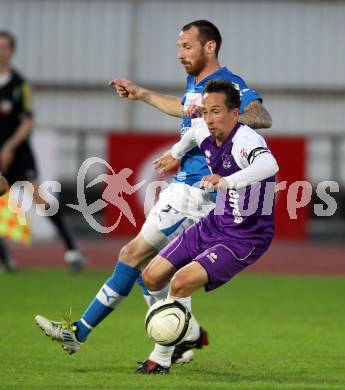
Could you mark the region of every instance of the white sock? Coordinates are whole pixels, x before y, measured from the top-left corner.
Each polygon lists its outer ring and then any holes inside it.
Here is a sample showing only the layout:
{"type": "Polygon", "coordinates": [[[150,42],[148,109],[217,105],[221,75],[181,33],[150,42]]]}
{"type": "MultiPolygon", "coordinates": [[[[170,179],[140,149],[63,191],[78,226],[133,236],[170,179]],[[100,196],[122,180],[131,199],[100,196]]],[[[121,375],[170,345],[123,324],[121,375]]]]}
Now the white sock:
{"type": "Polygon", "coordinates": [[[171,365],[171,358],[175,347],[173,346],[163,346],[159,344],[156,343],[154,349],[149,356],[149,359],[159,364],[164,367],[170,367],[171,365]]]}
{"type": "Polygon", "coordinates": [[[153,297],[150,295],[146,295],[144,294],[143,296],[148,306],[149,307],[150,307],[156,302],[154,298],[155,297],[153,297]]]}
{"type": "Polygon", "coordinates": [[[191,330],[189,334],[185,339],[186,340],[190,341],[194,341],[198,339],[200,336],[200,326],[199,324],[193,315],[192,316],[192,326],[191,330]]]}
{"type": "MultiPolygon", "coordinates": [[[[149,359],[165,367],[171,367],[171,358],[174,350],[174,346],[170,347],[160,345],[156,343],[154,349],[149,356],[149,359]]],[[[167,298],[170,286],[169,282],[162,290],[156,291],[149,291],[152,298],[157,302],[163,299],[167,298]]]]}
{"type": "Polygon", "coordinates": [[[182,304],[191,312],[191,296],[185,297],[176,297],[169,294],[168,297],[182,304]]]}
{"type": "Polygon", "coordinates": [[[151,291],[149,290],[150,295],[154,298],[155,302],[157,302],[163,299],[167,298],[170,286],[170,283],[168,283],[163,289],[156,291],[151,291]]]}
{"type": "MultiPolygon", "coordinates": [[[[186,338],[186,340],[191,341],[197,340],[200,336],[200,326],[193,315],[192,316],[192,327],[190,332],[186,338]]],[[[169,293],[169,297],[179,302],[185,306],[190,312],[191,314],[191,297],[183,297],[183,298],[171,296],[169,293]]]]}
{"type": "MultiPolygon", "coordinates": [[[[154,349],[150,354],[149,359],[159,364],[164,367],[171,367],[171,358],[174,350],[174,346],[170,347],[161,345],[156,343],[154,349]]],[[[149,291],[151,296],[157,301],[164,299],[168,296],[184,305],[191,313],[191,297],[185,297],[181,298],[168,295],[169,287],[169,283],[165,288],[159,291],[149,291]]],[[[200,336],[200,326],[199,324],[192,315],[192,326],[191,330],[189,334],[186,338],[186,340],[197,340],[200,336]]]]}

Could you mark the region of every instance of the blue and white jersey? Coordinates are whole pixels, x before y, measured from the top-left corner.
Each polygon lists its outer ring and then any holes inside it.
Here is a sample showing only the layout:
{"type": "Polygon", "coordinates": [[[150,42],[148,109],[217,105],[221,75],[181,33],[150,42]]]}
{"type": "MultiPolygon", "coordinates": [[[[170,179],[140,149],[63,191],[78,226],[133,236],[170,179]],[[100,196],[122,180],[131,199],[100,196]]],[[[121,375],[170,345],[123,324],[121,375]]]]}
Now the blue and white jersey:
{"type": "MultiPolygon", "coordinates": [[[[261,96],[255,91],[249,88],[243,79],[233,73],[225,67],[221,67],[220,69],[206,77],[197,84],[194,76],[189,75],[187,78],[186,92],[182,99],[183,111],[183,117],[180,131],[182,135],[191,128],[191,121],[193,118],[200,117],[202,113],[202,94],[208,81],[215,79],[227,80],[233,84],[239,91],[241,98],[240,112],[242,113],[245,107],[251,102],[255,100],[262,100],[261,96]]],[[[174,178],[174,182],[179,182],[191,185],[199,181],[205,176],[210,174],[210,170],[207,165],[203,154],[199,148],[194,148],[183,157],[181,161],[180,167],[174,178]]]]}

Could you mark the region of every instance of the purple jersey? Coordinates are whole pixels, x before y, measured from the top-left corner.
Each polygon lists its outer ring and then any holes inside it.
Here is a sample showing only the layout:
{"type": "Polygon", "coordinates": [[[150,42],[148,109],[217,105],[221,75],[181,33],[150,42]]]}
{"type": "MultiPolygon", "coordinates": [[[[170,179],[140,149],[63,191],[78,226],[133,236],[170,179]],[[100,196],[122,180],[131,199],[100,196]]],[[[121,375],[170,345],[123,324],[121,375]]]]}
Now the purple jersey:
{"type": "Polygon", "coordinates": [[[254,170],[250,170],[250,166],[259,155],[270,153],[264,140],[260,135],[247,126],[238,123],[221,146],[217,146],[203,119],[194,119],[192,127],[171,150],[172,156],[179,159],[190,149],[197,146],[204,152],[207,162],[213,173],[217,173],[230,182],[237,174],[237,179],[244,177],[247,183],[256,183],[250,186],[237,180],[236,190],[219,191],[216,207],[208,216],[204,217],[184,231],[161,251],[160,255],[173,264],[176,269],[180,269],[192,261],[198,261],[206,271],[208,276],[208,282],[204,288],[208,291],[215,289],[225,283],[248,266],[258,260],[268,248],[272,240],[274,231],[273,208],[275,184],[275,176],[267,177],[277,170],[274,166],[264,173],[263,163],[258,163],[261,177],[267,178],[260,181],[255,168],[255,180],[249,179],[254,170]]]}
{"type": "MultiPolygon", "coordinates": [[[[273,176],[264,180],[237,190],[218,191],[216,207],[207,218],[217,232],[229,233],[233,239],[241,239],[260,240],[271,241],[274,230],[274,222],[273,209],[275,185],[275,177],[273,176]]],[[[242,124],[238,123],[221,146],[217,146],[203,119],[196,119],[192,128],[173,148],[173,154],[180,156],[186,150],[197,144],[204,154],[207,162],[213,173],[225,177],[229,176],[249,166],[252,161],[254,151],[259,150],[269,152],[267,145],[263,138],[251,128],[242,124]]]]}

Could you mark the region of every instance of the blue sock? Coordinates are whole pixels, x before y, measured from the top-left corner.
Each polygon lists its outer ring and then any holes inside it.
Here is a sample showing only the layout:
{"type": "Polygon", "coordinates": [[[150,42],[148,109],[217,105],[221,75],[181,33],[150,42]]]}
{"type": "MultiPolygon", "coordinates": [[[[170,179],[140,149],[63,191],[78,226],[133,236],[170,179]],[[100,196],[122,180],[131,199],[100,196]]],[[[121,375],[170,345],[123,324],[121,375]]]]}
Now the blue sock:
{"type": "Polygon", "coordinates": [[[149,296],[150,294],[146,286],[145,285],[141,275],[140,273],[136,280],[136,283],[142,288],[143,292],[144,295],[149,296]]]}
{"type": "Polygon", "coordinates": [[[76,338],[81,342],[85,341],[91,330],[107,317],[124,298],[128,296],[133,287],[135,281],[140,274],[139,270],[124,263],[118,262],[112,275],[101,288],[85,312],[80,320],[75,322],[77,329],[75,332],[76,338]]]}

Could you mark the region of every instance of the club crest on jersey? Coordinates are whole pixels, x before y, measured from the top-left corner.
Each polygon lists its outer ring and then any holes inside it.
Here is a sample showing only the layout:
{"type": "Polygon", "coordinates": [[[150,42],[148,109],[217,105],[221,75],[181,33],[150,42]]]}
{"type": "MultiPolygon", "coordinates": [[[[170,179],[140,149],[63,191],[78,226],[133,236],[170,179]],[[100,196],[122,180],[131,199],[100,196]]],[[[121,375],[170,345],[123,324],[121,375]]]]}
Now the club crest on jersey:
{"type": "Polygon", "coordinates": [[[231,167],[231,155],[226,155],[222,154],[222,157],[223,167],[226,169],[231,167]]]}
{"type": "Polygon", "coordinates": [[[205,153],[206,162],[209,164],[210,164],[211,151],[207,149],[206,149],[204,153],[205,153]]]}

